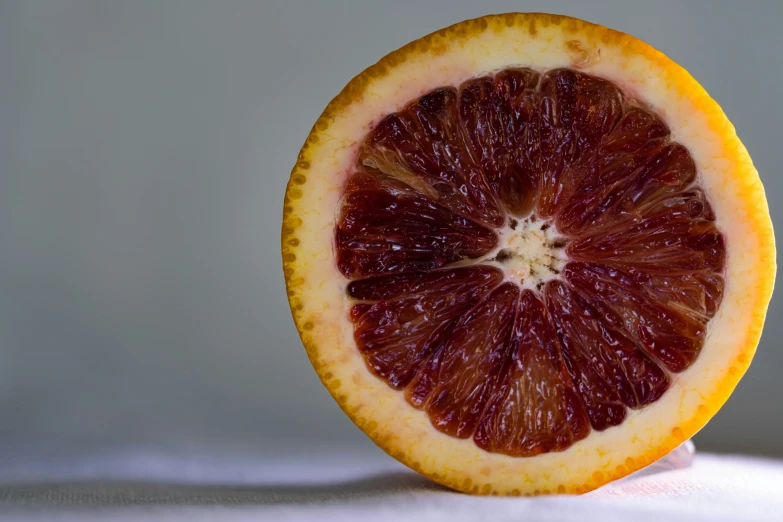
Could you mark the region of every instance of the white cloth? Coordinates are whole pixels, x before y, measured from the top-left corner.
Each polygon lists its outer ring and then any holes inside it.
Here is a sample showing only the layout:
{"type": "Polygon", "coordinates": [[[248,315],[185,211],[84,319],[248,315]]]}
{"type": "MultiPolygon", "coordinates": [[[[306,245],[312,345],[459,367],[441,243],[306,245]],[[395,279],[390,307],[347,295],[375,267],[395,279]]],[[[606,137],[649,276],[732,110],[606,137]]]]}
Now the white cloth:
{"type": "Polygon", "coordinates": [[[627,520],[640,521],[783,521],[783,462],[754,458],[697,454],[692,468],[630,477],[580,497],[563,496],[531,498],[474,497],[451,492],[410,471],[380,453],[353,455],[349,453],[330,453],[326,455],[281,455],[260,460],[226,461],[139,454],[82,462],[78,467],[66,463],[48,470],[25,467],[27,477],[16,477],[17,484],[0,485],[0,518],[26,520],[218,520],[239,521],[276,520],[333,522],[369,521],[376,522],[441,521],[454,522],[484,520],[493,522],[514,521],[574,522],[627,520]]]}

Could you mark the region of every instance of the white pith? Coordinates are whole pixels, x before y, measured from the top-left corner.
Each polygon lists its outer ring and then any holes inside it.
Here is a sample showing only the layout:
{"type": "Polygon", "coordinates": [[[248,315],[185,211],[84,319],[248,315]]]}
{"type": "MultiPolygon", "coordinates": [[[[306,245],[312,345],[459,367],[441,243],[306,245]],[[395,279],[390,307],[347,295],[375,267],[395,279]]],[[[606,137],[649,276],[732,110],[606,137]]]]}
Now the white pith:
{"type": "Polygon", "coordinates": [[[547,282],[556,279],[561,279],[560,273],[568,260],[565,250],[568,239],[559,233],[551,220],[531,216],[524,218],[509,218],[505,226],[496,232],[499,238],[497,247],[480,262],[495,266],[503,270],[506,280],[518,284],[521,288],[540,291],[547,282]]]}
{"type": "MultiPolygon", "coordinates": [[[[445,51],[408,57],[399,70],[372,80],[363,97],[340,112],[310,152],[308,177],[296,204],[296,216],[301,219],[296,238],[307,248],[297,258],[297,273],[307,275],[296,283],[302,318],[312,326],[302,335],[317,340],[319,373],[329,375],[330,390],[338,397],[345,385],[351,388],[344,405],[368,431],[376,431],[388,447],[405,447],[408,460],[457,481],[489,484],[501,491],[557,490],[561,484],[591,484],[597,471],[609,476],[628,461],[675,439],[681,420],[697,417],[697,412],[735,363],[736,357],[745,346],[757,294],[756,264],[746,262],[766,239],[755,231],[751,213],[757,211],[735,196],[749,187],[732,173],[739,161],[751,162],[738,139],[729,159],[721,137],[715,137],[715,123],[698,108],[702,94],[684,93],[670,86],[672,80],[656,60],[644,55],[626,55],[623,42],[583,41],[580,47],[596,59],[584,63],[584,56],[574,56],[572,41],[576,37],[558,26],[539,27],[536,38],[515,27],[486,31],[473,39],[446,46],[445,51]],[[470,77],[509,67],[529,66],[543,71],[559,67],[574,67],[617,83],[628,96],[641,100],[664,118],[672,131],[672,138],[688,148],[697,165],[699,180],[711,203],[727,245],[724,301],[710,325],[702,353],[690,369],[676,377],[662,399],[640,411],[631,411],[622,425],[591,434],[565,451],[518,459],[481,450],[469,439],[454,439],[435,430],[426,414],[409,406],[404,396],[368,371],[353,339],[353,325],[346,319],[352,303],[345,294],[346,280],[337,269],[333,258],[334,216],[346,179],[353,171],[360,142],[379,119],[433,89],[447,85],[458,85],[470,77]],[[366,428],[370,420],[375,428],[366,428]]],[[[500,234],[499,248],[518,248],[526,258],[505,271],[509,278],[538,265],[545,256],[530,238],[504,229],[500,234]]]]}

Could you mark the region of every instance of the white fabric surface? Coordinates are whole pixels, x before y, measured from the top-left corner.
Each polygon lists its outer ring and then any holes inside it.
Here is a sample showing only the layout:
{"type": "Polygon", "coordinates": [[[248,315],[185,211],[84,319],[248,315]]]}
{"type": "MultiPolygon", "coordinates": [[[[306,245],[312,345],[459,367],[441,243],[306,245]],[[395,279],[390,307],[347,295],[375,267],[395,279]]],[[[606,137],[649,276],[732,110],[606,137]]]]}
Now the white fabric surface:
{"type": "Polygon", "coordinates": [[[783,462],[754,458],[697,454],[692,468],[655,474],[639,474],[580,497],[565,496],[530,498],[473,497],[451,492],[410,471],[380,453],[365,454],[337,453],[269,456],[261,460],[241,459],[176,458],[140,452],[134,455],[81,460],[79,464],[59,462],[46,469],[24,466],[24,476],[6,473],[6,484],[0,488],[0,518],[4,520],[222,520],[237,521],[278,520],[331,522],[370,521],[495,521],[660,521],[783,521],[783,462]]]}

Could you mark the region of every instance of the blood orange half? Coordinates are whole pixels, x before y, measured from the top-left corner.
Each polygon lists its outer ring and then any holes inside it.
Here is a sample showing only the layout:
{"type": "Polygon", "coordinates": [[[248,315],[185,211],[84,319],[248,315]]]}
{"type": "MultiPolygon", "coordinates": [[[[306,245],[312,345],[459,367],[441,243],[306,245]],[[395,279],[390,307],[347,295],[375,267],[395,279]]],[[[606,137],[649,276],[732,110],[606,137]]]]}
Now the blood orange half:
{"type": "Polygon", "coordinates": [[[694,434],[717,412],[749,365],[759,339],[776,272],[774,238],[763,187],[747,153],[721,109],[683,68],[633,37],[575,19],[542,14],[510,14],[467,21],[422,38],[390,54],[352,80],[321,114],[301,152],[286,191],[282,240],[284,270],[293,318],[318,375],[349,417],[389,454],[416,470],[454,489],[481,494],[582,493],[649,464],[694,434]]]}

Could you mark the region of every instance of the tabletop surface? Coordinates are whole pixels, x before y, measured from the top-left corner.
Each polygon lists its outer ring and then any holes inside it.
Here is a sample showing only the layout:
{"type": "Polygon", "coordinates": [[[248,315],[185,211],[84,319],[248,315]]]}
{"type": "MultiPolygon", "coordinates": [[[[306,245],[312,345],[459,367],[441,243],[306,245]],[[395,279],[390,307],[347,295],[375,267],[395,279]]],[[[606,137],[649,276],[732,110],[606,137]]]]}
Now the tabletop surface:
{"type": "Polygon", "coordinates": [[[493,522],[506,520],[583,521],[587,512],[593,520],[729,520],[783,520],[783,461],[698,453],[691,468],[659,473],[642,472],[580,497],[562,496],[531,498],[474,497],[449,491],[380,454],[354,455],[347,453],[284,455],[269,456],[257,461],[218,461],[207,459],[184,459],[148,454],[129,455],[68,468],[67,473],[49,470],[50,480],[20,480],[0,486],[0,514],[22,520],[50,520],[55,513],[60,520],[158,520],[194,520],[219,518],[223,520],[295,520],[346,521],[371,519],[375,522],[395,520],[457,521],[491,517],[493,522]]]}

